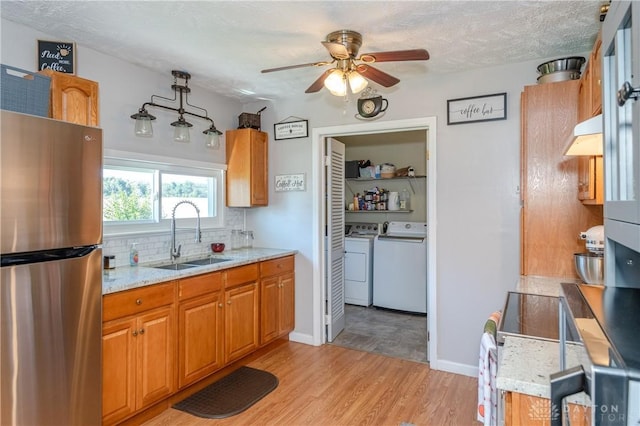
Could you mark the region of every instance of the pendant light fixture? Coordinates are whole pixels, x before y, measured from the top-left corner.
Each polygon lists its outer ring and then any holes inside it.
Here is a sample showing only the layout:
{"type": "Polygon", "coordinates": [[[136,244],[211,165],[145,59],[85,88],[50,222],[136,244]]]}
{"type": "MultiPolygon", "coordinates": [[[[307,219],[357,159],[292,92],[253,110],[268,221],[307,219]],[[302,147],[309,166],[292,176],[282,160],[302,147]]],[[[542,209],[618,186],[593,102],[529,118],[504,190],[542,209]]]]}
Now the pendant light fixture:
{"type": "Polygon", "coordinates": [[[190,142],[190,135],[189,128],[194,126],[183,117],[186,115],[210,121],[211,124],[209,128],[203,131],[205,135],[205,147],[213,149],[218,149],[220,145],[219,137],[223,133],[216,128],[213,120],[208,117],[208,113],[206,109],[192,105],[188,103],[188,94],[191,90],[188,86],[188,82],[192,76],[187,72],[183,71],[173,70],[172,74],[174,78],[174,82],[172,86],[174,93],[173,99],[157,95],[152,95],[150,102],[145,102],[136,114],[131,115],[131,118],[136,120],[135,127],[135,132],[136,136],[145,137],[151,137],[153,134],[152,121],[157,119],[147,111],[146,107],[156,107],[177,112],[178,114],[178,119],[170,124],[174,127],[174,141],[179,142],[186,143],[190,142]],[[179,107],[174,107],[160,104],[155,101],[156,98],[162,99],[166,101],[174,102],[179,101],[179,107]],[[184,109],[184,105],[204,111],[204,115],[188,111],[184,109]]]}

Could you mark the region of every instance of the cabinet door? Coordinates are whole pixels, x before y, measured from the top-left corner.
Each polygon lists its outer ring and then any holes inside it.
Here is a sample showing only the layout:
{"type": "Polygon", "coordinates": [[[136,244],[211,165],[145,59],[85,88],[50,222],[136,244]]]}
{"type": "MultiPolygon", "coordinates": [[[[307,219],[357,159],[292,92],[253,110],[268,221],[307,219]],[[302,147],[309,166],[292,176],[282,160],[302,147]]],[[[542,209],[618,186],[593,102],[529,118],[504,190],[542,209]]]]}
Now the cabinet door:
{"type": "Polygon", "coordinates": [[[264,206],[268,205],[268,178],[267,174],[268,166],[268,151],[267,134],[263,132],[252,132],[251,153],[252,176],[251,183],[251,204],[255,206],[264,206]]]}
{"type": "Polygon", "coordinates": [[[218,291],[180,304],[179,309],[179,387],[181,388],[194,382],[212,373],[223,366],[223,314],[222,293],[218,291]]]}
{"type": "Polygon", "coordinates": [[[102,375],[103,379],[102,404],[103,423],[112,424],[126,417],[135,411],[136,350],[136,340],[133,334],[137,329],[137,323],[135,319],[112,321],[104,324],[102,342],[102,375]]]}
{"type": "Polygon", "coordinates": [[[279,307],[279,312],[280,316],[279,321],[279,335],[283,335],[292,331],[293,331],[295,324],[295,280],[294,273],[289,273],[284,275],[280,278],[279,307]]]}
{"type": "Polygon", "coordinates": [[[585,67],[580,82],[578,96],[578,122],[580,122],[589,119],[592,115],[592,64],[588,63],[585,67]]]}
{"type": "MultiPolygon", "coordinates": [[[[504,422],[505,426],[550,426],[551,420],[550,400],[546,398],[537,397],[514,392],[506,392],[505,397],[505,417],[504,422]]],[[[568,408],[570,423],[573,426],[587,426],[591,424],[589,420],[591,412],[589,407],[569,403],[568,408]]]]}
{"type": "Polygon", "coordinates": [[[226,135],[227,182],[226,201],[228,207],[243,207],[264,206],[268,204],[268,138],[266,133],[251,129],[227,130],[226,135]]]}
{"type": "Polygon", "coordinates": [[[51,96],[50,103],[51,109],[50,113],[52,118],[71,122],[82,125],[95,126],[99,126],[98,97],[98,84],[97,82],[66,74],[49,70],[43,70],[42,73],[51,77],[51,96]]]}
{"type": "Polygon", "coordinates": [[[594,46],[590,57],[591,67],[591,116],[599,115],[602,111],[602,64],[601,47],[602,45],[601,34],[600,32],[594,46]]]}
{"type": "Polygon", "coordinates": [[[140,316],[137,323],[138,328],[137,342],[138,362],[137,369],[136,408],[140,409],[169,395],[175,390],[175,359],[173,306],[155,310],[140,316]]]}
{"type": "Polygon", "coordinates": [[[252,283],[233,288],[225,292],[225,363],[235,360],[253,351],[258,345],[258,330],[259,324],[258,309],[259,295],[256,281],[252,283]]]}
{"type": "Polygon", "coordinates": [[[260,304],[261,308],[260,313],[261,318],[260,325],[260,343],[264,344],[278,337],[279,331],[280,291],[280,281],[278,276],[262,279],[261,283],[260,304]]]}

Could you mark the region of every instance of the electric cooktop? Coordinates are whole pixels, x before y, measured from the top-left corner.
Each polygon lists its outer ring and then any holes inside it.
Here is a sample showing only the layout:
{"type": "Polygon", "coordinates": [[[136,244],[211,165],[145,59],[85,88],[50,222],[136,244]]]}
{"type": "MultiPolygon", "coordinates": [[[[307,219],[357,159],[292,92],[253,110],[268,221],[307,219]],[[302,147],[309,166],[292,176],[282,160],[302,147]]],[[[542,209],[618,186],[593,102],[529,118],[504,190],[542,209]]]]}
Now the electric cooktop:
{"type": "Polygon", "coordinates": [[[498,327],[497,336],[497,344],[504,344],[505,337],[509,335],[524,337],[532,337],[547,340],[559,341],[559,297],[513,292],[509,292],[507,298],[498,327]]]}

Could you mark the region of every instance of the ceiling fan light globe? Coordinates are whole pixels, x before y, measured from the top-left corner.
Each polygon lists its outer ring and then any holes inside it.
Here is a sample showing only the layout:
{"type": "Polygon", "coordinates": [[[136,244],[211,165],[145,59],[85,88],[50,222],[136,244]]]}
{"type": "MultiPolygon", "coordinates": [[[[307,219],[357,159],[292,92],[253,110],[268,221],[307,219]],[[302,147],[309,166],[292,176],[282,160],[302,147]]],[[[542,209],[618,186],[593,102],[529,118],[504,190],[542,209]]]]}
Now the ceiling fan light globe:
{"type": "Polygon", "coordinates": [[[366,88],[369,82],[357,72],[353,71],[349,73],[348,79],[352,94],[357,94],[366,88]]]}
{"type": "Polygon", "coordinates": [[[334,69],[329,75],[324,82],[325,87],[335,96],[346,96],[346,80],[343,71],[339,69],[334,69]]]}

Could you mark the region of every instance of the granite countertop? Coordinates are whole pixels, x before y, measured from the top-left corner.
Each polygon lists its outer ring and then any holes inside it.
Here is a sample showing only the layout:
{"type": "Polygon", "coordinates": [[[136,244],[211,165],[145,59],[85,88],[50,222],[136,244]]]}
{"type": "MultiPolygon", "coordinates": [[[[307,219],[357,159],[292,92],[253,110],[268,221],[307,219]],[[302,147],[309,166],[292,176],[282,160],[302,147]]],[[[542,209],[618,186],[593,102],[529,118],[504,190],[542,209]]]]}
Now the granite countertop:
{"type": "MultiPolygon", "coordinates": [[[[550,398],[550,375],[560,370],[559,362],[560,356],[559,342],[528,337],[506,336],[504,346],[499,348],[499,361],[496,386],[499,390],[518,392],[524,394],[546,398],[550,398]]],[[[561,292],[560,282],[581,282],[575,278],[566,278],[535,276],[521,276],[517,283],[515,291],[523,293],[559,297],[561,292]]],[[[568,352],[568,367],[579,365],[578,359],[580,348],[570,345],[568,352]]],[[[567,398],[568,402],[583,404],[587,404],[584,392],[567,398]]]]}
{"type": "MultiPolygon", "coordinates": [[[[141,264],[135,267],[120,267],[103,271],[102,291],[103,295],[182,278],[253,263],[285,256],[296,254],[298,250],[290,250],[263,248],[255,248],[251,249],[231,250],[212,256],[231,260],[210,265],[202,266],[181,270],[172,270],[158,269],[153,267],[164,263],[155,262],[150,264],[141,264]]],[[[179,259],[181,263],[194,259],[186,257],[179,259]]]]}
{"type": "MultiPolygon", "coordinates": [[[[559,361],[560,357],[559,342],[524,337],[508,336],[502,349],[497,375],[496,387],[502,390],[511,391],[544,398],[550,398],[550,374],[560,371],[559,361]]],[[[567,352],[567,368],[579,365],[580,346],[569,345],[567,352]]],[[[583,392],[566,398],[567,402],[586,405],[587,401],[583,392]]]]}

